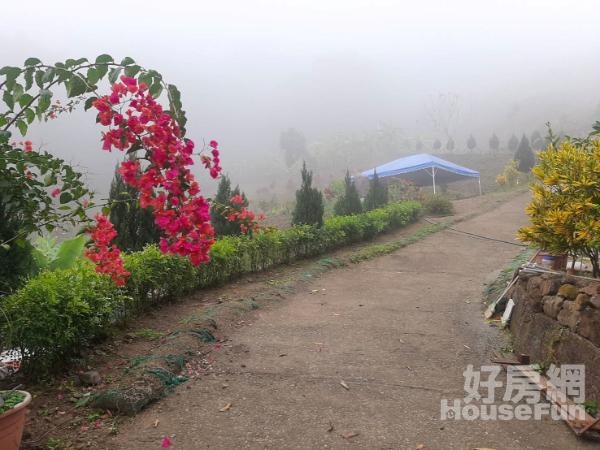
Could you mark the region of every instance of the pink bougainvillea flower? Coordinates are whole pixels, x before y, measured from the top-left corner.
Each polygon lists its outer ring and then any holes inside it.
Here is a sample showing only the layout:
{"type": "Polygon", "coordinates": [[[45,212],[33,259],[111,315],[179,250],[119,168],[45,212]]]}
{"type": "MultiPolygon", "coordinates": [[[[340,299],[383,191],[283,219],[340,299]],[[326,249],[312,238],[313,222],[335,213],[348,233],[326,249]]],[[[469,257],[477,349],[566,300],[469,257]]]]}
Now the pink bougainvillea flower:
{"type": "Polygon", "coordinates": [[[118,286],[123,286],[130,273],[125,270],[120,251],[115,245],[111,245],[111,241],[118,235],[113,225],[105,214],[97,214],[95,218],[97,224],[88,231],[91,236],[92,244],[86,251],[86,257],[96,264],[96,272],[109,275],[113,281],[118,286]]]}
{"type": "Polygon", "coordinates": [[[164,436],[161,442],[161,448],[166,449],[171,447],[172,443],[168,436],[164,436]]]}
{"type": "Polygon", "coordinates": [[[55,187],[50,193],[50,195],[54,198],[55,198],[61,193],[61,189],[59,187],[55,187]]]}
{"type": "Polygon", "coordinates": [[[33,151],[33,146],[32,141],[28,140],[27,139],[24,143],[24,152],[28,153],[33,151]]]}
{"type": "MultiPolygon", "coordinates": [[[[119,171],[125,183],[139,190],[139,203],[142,208],[151,208],[155,223],[162,232],[159,247],[165,253],[187,256],[194,266],[208,261],[210,249],[214,243],[214,230],[210,221],[210,203],[201,193],[200,186],[190,168],[194,163],[194,142],[184,137],[176,118],[167,112],[148,91],[148,86],[132,77],[121,76],[119,81],[112,85],[110,93],[95,100],[93,105],[97,112],[97,121],[107,128],[102,133],[102,148],[107,151],[115,149],[128,152],[133,158],[120,164],[119,171]]],[[[126,277],[119,251],[110,241],[117,235],[107,218],[97,217],[97,225],[91,230],[93,245],[87,252],[87,257],[97,264],[97,271],[109,274],[119,284],[123,284],[126,277]]],[[[200,154],[200,162],[214,179],[221,175],[220,154],[217,141],[211,139],[208,150],[210,154],[200,154]]],[[[237,220],[245,226],[240,228],[245,231],[256,230],[258,226],[254,214],[243,207],[243,203],[235,206],[242,211],[227,211],[233,220],[237,220]]]]}

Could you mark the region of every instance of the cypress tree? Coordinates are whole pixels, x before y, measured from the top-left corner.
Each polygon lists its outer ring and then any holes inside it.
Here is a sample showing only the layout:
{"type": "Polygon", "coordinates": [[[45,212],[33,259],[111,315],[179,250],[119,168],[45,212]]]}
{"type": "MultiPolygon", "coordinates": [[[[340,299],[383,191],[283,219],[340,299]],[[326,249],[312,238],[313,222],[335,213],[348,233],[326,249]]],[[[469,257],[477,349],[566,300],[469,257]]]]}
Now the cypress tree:
{"type": "Polygon", "coordinates": [[[453,139],[451,138],[449,138],[446,144],[446,150],[450,152],[452,152],[453,151],[455,147],[455,143],[453,139]]]}
{"type": "Polygon", "coordinates": [[[378,208],[383,206],[388,203],[389,195],[388,191],[388,187],[378,176],[377,172],[375,170],[374,176],[370,181],[369,186],[369,190],[365,199],[365,210],[370,210],[378,208]]]}
{"type": "Polygon", "coordinates": [[[118,170],[118,164],[111,184],[109,196],[110,212],[110,219],[119,235],[115,238],[115,242],[122,250],[133,251],[141,250],[146,245],[150,243],[157,243],[161,235],[160,229],[155,224],[151,208],[142,209],[139,205],[139,191],[124,182],[118,170]]]}
{"type": "Polygon", "coordinates": [[[306,168],[306,162],[304,162],[301,173],[302,181],[301,187],[296,192],[296,203],[292,218],[292,225],[300,225],[304,224],[322,226],[324,209],[323,198],[322,193],[317,189],[312,187],[312,183],[313,173],[306,168]]]}
{"type": "Polygon", "coordinates": [[[498,138],[494,133],[490,139],[489,141],[489,145],[490,149],[496,152],[499,150],[500,143],[498,138]]]}
{"type": "Polygon", "coordinates": [[[228,208],[234,208],[239,209],[242,207],[246,207],[250,204],[244,192],[241,192],[238,184],[232,191],[230,178],[226,175],[222,175],[219,183],[217,192],[211,206],[211,222],[215,230],[216,236],[237,235],[241,234],[241,230],[238,224],[230,222],[226,219],[225,212],[228,208]],[[230,200],[234,195],[241,195],[243,199],[243,205],[233,205],[230,200]]]}
{"type": "Polygon", "coordinates": [[[533,151],[530,146],[529,141],[524,133],[520,142],[516,152],[513,159],[517,162],[518,167],[517,167],[520,172],[526,173],[530,172],[530,171],[535,164],[536,159],[533,151]]]}
{"type": "Polygon", "coordinates": [[[436,150],[440,150],[442,145],[440,140],[438,139],[436,139],[433,144],[433,149],[436,150]]]}
{"type": "Polygon", "coordinates": [[[472,151],[473,150],[474,150],[477,145],[475,139],[472,135],[470,135],[467,141],[467,148],[472,151]]]}
{"type": "Polygon", "coordinates": [[[345,187],[344,194],[338,198],[334,206],[334,211],[336,215],[348,215],[357,214],[362,212],[362,206],[358,192],[354,182],[350,176],[349,171],[347,170],[344,187],[345,187]]]}

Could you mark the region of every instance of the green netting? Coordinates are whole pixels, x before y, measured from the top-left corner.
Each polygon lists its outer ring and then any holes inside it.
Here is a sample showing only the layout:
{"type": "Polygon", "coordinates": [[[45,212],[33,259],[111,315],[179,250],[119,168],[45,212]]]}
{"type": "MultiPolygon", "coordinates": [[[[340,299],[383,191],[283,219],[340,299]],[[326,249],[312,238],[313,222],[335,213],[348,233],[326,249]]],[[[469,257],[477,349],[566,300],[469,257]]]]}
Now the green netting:
{"type": "Polygon", "coordinates": [[[167,389],[171,389],[188,380],[189,378],[181,375],[177,375],[170,371],[160,367],[146,368],[146,372],[153,375],[157,377],[160,381],[167,389]]]}
{"type": "Polygon", "coordinates": [[[97,393],[90,401],[91,406],[99,409],[112,411],[124,414],[132,415],[142,410],[145,406],[161,397],[164,391],[164,387],[156,389],[150,385],[145,387],[135,387],[123,390],[119,389],[110,389],[97,393]]]}
{"type": "Polygon", "coordinates": [[[211,331],[206,328],[200,328],[202,329],[191,330],[189,333],[198,338],[202,341],[202,342],[207,343],[215,342],[216,340],[215,336],[213,335],[211,331]]]}

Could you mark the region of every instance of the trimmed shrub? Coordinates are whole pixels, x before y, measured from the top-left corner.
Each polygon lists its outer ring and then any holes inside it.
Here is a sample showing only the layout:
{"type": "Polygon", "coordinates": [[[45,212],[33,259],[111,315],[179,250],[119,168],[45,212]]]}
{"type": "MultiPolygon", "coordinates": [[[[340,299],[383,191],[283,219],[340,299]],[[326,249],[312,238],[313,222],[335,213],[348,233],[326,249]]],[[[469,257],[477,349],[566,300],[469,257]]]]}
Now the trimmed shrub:
{"type": "Polygon", "coordinates": [[[448,198],[438,195],[434,195],[425,199],[423,203],[424,210],[428,214],[437,215],[441,216],[454,214],[454,207],[452,203],[448,198]]]}
{"type": "Polygon", "coordinates": [[[244,274],[260,271],[306,257],[315,256],[351,243],[367,240],[381,233],[399,228],[417,219],[421,212],[421,205],[415,201],[389,204],[385,207],[362,214],[334,217],[325,221],[324,226],[302,225],[282,230],[265,230],[251,235],[227,236],[217,240],[211,250],[211,261],[194,268],[186,258],[164,254],[154,245],[149,245],[142,250],[124,255],[125,267],[132,274],[123,288],[116,287],[108,277],[97,273],[91,263],[83,261],[68,269],[43,272],[33,278],[19,291],[0,300],[0,307],[4,313],[0,317],[0,341],[4,349],[19,348],[23,355],[23,369],[27,375],[41,376],[63,368],[93,341],[102,338],[110,327],[154,305],[180,297],[194,290],[220,284],[244,274]]]}
{"type": "Polygon", "coordinates": [[[112,322],[116,312],[120,310],[128,300],[125,293],[114,285],[109,278],[96,273],[92,264],[88,262],[82,262],[70,269],[64,270],[46,271],[30,279],[26,285],[14,294],[3,299],[1,305],[4,315],[1,324],[1,340],[3,347],[20,349],[23,358],[22,365],[25,374],[42,376],[49,372],[63,368],[68,361],[94,340],[104,335],[107,323],[112,322]]]}

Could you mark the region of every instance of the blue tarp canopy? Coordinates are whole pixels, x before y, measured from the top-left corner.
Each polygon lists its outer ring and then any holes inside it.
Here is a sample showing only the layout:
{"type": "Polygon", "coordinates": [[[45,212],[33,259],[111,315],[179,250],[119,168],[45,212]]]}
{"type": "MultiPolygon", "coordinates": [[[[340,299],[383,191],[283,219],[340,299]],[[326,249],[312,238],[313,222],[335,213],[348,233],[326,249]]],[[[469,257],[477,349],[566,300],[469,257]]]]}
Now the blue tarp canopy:
{"type": "Polygon", "coordinates": [[[409,181],[418,186],[428,186],[432,185],[435,193],[436,188],[436,184],[444,184],[449,182],[461,180],[465,177],[480,178],[480,172],[459,165],[426,153],[420,153],[395,160],[381,165],[363,172],[361,175],[370,179],[373,178],[375,170],[380,178],[391,177],[400,177],[409,181]]]}

